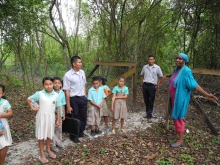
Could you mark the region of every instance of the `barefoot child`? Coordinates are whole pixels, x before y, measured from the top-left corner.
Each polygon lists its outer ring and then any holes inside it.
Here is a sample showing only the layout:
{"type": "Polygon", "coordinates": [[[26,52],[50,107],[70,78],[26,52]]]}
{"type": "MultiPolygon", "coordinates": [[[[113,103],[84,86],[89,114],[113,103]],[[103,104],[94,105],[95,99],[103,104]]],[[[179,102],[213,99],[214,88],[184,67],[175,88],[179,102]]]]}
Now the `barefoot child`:
{"type": "Polygon", "coordinates": [[[13,115],[13,110],[12,112],[11,106],[4,96],[5,92],[5,86],[1,84],[0,85],[0,126],[1,124],[0,129],[0,165],[4,165],[5,161],[6,154],[9,146],[12,144],[12,139],[9,126],[7,119],[13,115]]]}
{"type": "Polygon", "coordinates": [[[88,114],[87,120],[87,124],[90,125],[91,129],[91,133],[90,134],[91,136],[95,136],[96,134],[100,134],[103,132],[99,131],[99,126],[102,114],[102,112],[101,110],[104,99],[106,96],[103,89],[100,86],[100,81],[99,77],[93,77],[92,82],[93,87],[90,88],[88,92],[88,99],[90,103],[90,108],[88,114]]]}
{"type": "MultiPolygon", "coordinates": [[[[54,91],[58,94],[59,100],[61,101],[60,112],[60,118],[61,118],[59,127],[56,127],[55,129],[54,136],[51,143],[51,150],[55,152],[56,152],[60,151],[57,149],[59,148],[60,149],[64,149],[64,146],[62,145],[62,120],[64,120],[65,120],[65,109],[64,105],[66,104],[65,95],[63,91],[61,90],[62,84],[62,80],[58,77],[54,77],[53,80],[53,87],[54,91]],[[59,147],[57,148],[56,147],[56,146],[59,147]]],[[[57,119],[57,113],[55,109],[55,115],[57,119]]]]}
{"type": "Polygon", "coordinates": [[[118,85],[113,88],[112,93],[113,93],[111,109],[113,113],[112,124],[112,133],[115,134],[115,124],[117,119],[120,119],[121,127],[121,133],[125,133],[124,126],[124,119],[127,118],[127,110],[126,99],[129,93],[128,88],[128,87],[124,85],[125,83],[125,78],[122,76],[121,75],[118,79],[118,85]]]}
{"type": "Polygon", "coordinates": [[[102,112],[106,128],[105,132],[107,133],[111,132],[110,131],[108,124],[108,118],[110,111],[107,106],[106,99],[107,101],[107,99],[111,94],[112,93],[110,89],[106,84],[107,80],[102,77],[101,76],[100,87],[102,87],[106,96],[106,97],[103,102],[102,108],[102,112]]]}
{"type": "Polygon", "coordinates": [[[44,78],[43,78],[42,82],[44,89],[41,91],[36,92],[36,93],[29,97],[26,100],[29,106],[33,112],[37,112],[36,117],[36,136],[38,140],[38,144],[40,149],[40,154],[39,159],[43,164],[48,162],[48,161],[45,156],[44,151],[44,140],[46,140],[46,145],[47,151],[50,157],[52,158],[56,158],[56,154],[50,150],[50,142],[54,135],[54,131],[55,127],[59,127],[60,121],[60,106],[61,104],[59,98],[58,100],[58,95],[53,89],[53,79],[50,77],[46,77],[44,78]],[[30,103],[33,101],[38,101],[39,103],[39,107],[35,107],[30,103]],[[57,120],[55,124],[55,114],[54,112],[56,106],[57,114],[57,120]]]}

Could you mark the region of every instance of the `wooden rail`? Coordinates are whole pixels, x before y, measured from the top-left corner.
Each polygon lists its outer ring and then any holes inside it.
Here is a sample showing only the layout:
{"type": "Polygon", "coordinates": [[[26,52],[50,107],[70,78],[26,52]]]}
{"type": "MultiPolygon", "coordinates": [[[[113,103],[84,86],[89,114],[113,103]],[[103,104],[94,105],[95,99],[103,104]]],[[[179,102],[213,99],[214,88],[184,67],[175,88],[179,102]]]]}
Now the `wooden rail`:
{"type": "Polygon", "coordinates": [[[198,101],[196,101],[196,100],[193,96],[192,98],[192,102],[193,100],[195,107],[196,105],[197,110],[198,108],[204,117],[206,122],[206,123],[210,129],[212,133],[212,134],[217,135],[218,135],[218,131],[217,131],[212,123],[204,111],[200,105],[198,101]]]}
{"type": "Polygon", "coordinates": [[[131,66],[129,67],[133,66],[136,67],[136,63],[134,62],[96,62],[93,64],[97,65],[112,66],[131,66]]]}
{"type": "MultiPolygon", "coordinates": [[[[136,72],[136,68],[134,67],[132,68],[126,72],[121,76],[124,76],[126,78],[132,75],[136,72]]],[[[110,87],[112,87],[117,84],[118,80],[118,78],[115,78],[115,79],[108,83],[106,84],[110,87]]]]}
{"type": "MultiPolygon", "coordinates": [[[[197,74],[211,75],[215,75],[220,76],[220,70],[217,70],[205,69],[194,68],[190,70],[192,70],[192,73],[197,74]]],[[[174,71],[173,67],[170,69],[170,73],[173,73],[173,69],[174,71]]]]}
{"type": "Polygon", "coordinates": [[[216,70],[204,69],[198,69],[194,68],[193,70],[192,68],[192,72],[196,74],[200,74],[211,75],[215,75],[220,76],[220,70],[216,70]]]}

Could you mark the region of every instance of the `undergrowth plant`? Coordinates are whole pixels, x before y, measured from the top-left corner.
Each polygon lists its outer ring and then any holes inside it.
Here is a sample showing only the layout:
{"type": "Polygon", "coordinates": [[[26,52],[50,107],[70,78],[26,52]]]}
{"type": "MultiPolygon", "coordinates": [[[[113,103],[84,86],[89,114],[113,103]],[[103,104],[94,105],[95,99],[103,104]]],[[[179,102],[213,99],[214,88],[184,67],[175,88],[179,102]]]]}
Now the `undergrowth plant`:
{"type": "Polygon", "coordinates": [[[99,152],[101,155],[105,155],[106,154],[106,150],[102,148],[102,150],[101,148],[99,152]]]}
{"type": "Polygon", "coordinates": [[[158,165],[172,165],[173,162],[171,158],[168,158],[162,157],[158,159],[157,158],[156,163],[158,163],[158,165]]]}
{"type": "Polygon", "coordinates": [[[194,159],[191,155],[187,154],[181,154],[180,157],[180,161],[183,163],[187,163],[189,165],[194,165],[193,159],[194,161],[194,159]]]}

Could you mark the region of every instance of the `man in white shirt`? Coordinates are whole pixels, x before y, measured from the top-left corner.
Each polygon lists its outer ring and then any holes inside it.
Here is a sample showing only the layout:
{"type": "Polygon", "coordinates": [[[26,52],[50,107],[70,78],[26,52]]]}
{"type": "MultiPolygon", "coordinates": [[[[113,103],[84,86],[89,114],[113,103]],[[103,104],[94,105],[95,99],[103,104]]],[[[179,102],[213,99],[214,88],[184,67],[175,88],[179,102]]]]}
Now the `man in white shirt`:
{"type": "Polygon", "coordinates": [[[83,131],[85,130],[87,113],[87,101],[88,101],[86,97],[86,77],[84,72],[81,68],[82,66],[82,62],[80,57],[78,56],[73,56],[70,61],[72,66],[72,68],[64,75],[63,82],[63,88],[65,91],[66,101],[67,113],[70,114],[72,113],[74,117],[80,120],[81,122],[80,127],[80,131],[79,136],[70,135],[70,140],[71,140],[76,143],[80,142],[78,138],[81,137],[88,137],[88,135],[84,134],[83,131]]]}
{"type": "Polygon", "coordinates": [[[153,63],[155,62],[155,56],[149,56],[148,59],[148,64],[144,66],[141,72],[141,79],[143,94],[145,104],[146,108],[146,118],[150,119],[148,120],[150,123],[152,116],[153,118],[152,114],[153,110],[154,102],[156,91],[160,84],[163,76],[162,72],[159,66],[153,63]]]}

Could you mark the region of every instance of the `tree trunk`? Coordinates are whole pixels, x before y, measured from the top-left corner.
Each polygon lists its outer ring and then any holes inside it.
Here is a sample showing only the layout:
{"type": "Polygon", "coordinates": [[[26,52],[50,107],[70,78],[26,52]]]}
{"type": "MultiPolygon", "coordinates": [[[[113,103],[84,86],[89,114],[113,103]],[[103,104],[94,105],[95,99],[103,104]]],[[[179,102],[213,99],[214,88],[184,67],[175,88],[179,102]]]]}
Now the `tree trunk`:
{"type": "Polygon", "coordinates": [[[78,13],[77,21],[77,25],[74,39],[73,54],[73,55],[77,55],[78,53],[78,33],[80,20],[81,12],[81,0],[79,0],[78,13]]]}

